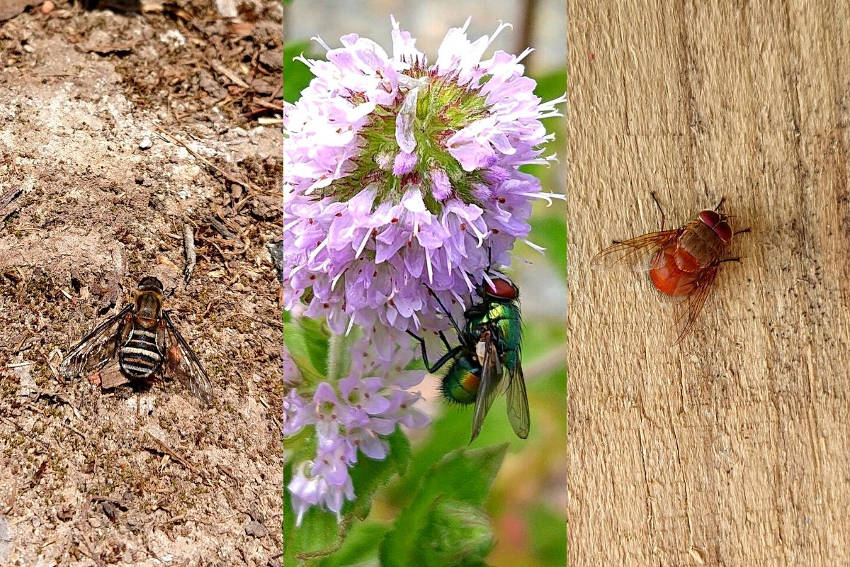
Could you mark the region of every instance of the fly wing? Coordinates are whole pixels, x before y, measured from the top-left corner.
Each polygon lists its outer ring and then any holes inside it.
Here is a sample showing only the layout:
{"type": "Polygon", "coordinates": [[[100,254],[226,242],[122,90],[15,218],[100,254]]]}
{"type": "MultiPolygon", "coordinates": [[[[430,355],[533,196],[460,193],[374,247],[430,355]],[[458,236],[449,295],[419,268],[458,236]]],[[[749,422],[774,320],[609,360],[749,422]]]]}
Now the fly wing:
{"type": "Polygon", "coordinates": [[[59,365],[59,371],[65,378],[70,379],[101,368],[114,357],[118,346],[122,323],[125,315],[133,309],[133,303],[127,305],[118,313],[100,324],[77,344],[72,349],[59,365]]]}
{"type": "Polygon", "coordinates": [[[514,372],[511,373],[509,383],[507,389],[507,411],[510,422],[517,436],[523,439],[527,438],[530,427],[530,421],[529,408],[526,389],[521,365],[518,363],[514,372]]]}
{"type": "Polygon", "coordinates": [[[488,412],[497,393],[497,387],[502,377],[502,369],[495,343],[489,335],[478,344],[483,346],[484,352],[481,375],[474,409],[472,433],[470,443],[476,438],[479,433],[485,417],[488,412]]]}
{"type": "Polygon", "coordinates": [[[590,265],[594,270],[604,270],[613,268],[624,267],[639,271],[649,270],[649,263],[643,260],[674,241],[681,233],[683,228],[672,230],[654,232],[623,241],[617,241],[612,245],[596,254],[592,259],[590,265]]]}
{"type": "Polygon", "coordinates": [[[212,404],[212,385],[205,371],[196,355],[174,325],[167,311],[163,310],[162,315],[167,327],[168,335],[167,369],[175,374],[180,378],[188,381],[188,385],[191,392],[208,406],[212,404]]]}
{"type": "Polygon", "coordinates": [[[691,330],[697,318],[704,306],[707,298],[711,291],[718,269],[718,264],[714,263],[705,269],[700,277],[695,283],[695,289],[676,305],[676,326],[680,328],[678,338],[674,344],[678,344],[691,330]]]}

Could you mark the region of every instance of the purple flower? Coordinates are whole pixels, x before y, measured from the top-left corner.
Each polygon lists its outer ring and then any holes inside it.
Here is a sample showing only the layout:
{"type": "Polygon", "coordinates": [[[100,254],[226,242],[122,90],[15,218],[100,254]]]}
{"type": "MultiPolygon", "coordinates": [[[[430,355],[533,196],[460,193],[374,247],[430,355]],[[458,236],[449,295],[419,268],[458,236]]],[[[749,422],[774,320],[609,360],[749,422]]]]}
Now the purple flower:
{"type": "Polygon", "coordinates": [[[321,468],[311,461],[305,461],[298,466],[295,473],[288,486],[292,496],[292,505],[296,515],[296,525],[300,525],[305,512],[312,506],[321,506],[337,514],[338,518],[345,499],[354,499],[353,487],[350,477],[346,477],[341,485],[331,485],[325,477],[321,468]]]}
{"type": "Polygon", "coordinates": [[[301,373],[291,356],[286,346],[284,344],[282,356],[283,377],[284,385],[290,387],[297,386],[301,380],[301,373]]]}
{"type": "Polygon", "coordinates": [[[301,431],[306,425],[316,424],[316,417],[311,406],[301,397],[300,397],[295,389],[291,389],[283,398],[283,434],[288,437],[295,435],[301,431]]]}
{"type": "Polygon", "coordinates": [[[469,41],[464,27],[449,30],[432,65],[415,47],[415,40],[393,20],[393,56],[370,40],[351,34],[341,38],[342,48],[327,48],[327,61],[302,60],[315,76],[297,103],[284,105],[284,291],[287,310],[306,303],[305,316],[325,318],[332,331],[340,335],[355,324],[369,332],[384,332],[391,340],[407,329],[445,329],[447,325],[429,288],[451,309],[460,310],[492,257],[493,265],[508,265],[514,241],[528,235],[532,199],[553,197],[542,192],[537,178],[519,171],[520,165],[549,162],[540,148],[549,138],[540,119],[559,115],[555,108],[564,98],[543,102],[533,92],[535,81],[524,76],[522,60],[531,50],[516,56],[500,51],[482,59],[494,39],[506,26],[500,26],[493,35],[469,41]]]}
{"type": "Polygon", "coordinates": [[[392,434],[399,424],[412,428],[424,427],[428,422],[427,416],[414,406],[421,396],[408,390],[421,382],[425,374],[423,370],[409,371],[404,369],[413,358],[413,352],[409,345],[393,346],[384,355],[376,354],[373,343],[361,338],[350,349],[351,361],[349,374],[335,384],[320,382],[312,394],[303,395],[292,389],[284,396],[284,437],[293,437],[312,425],[315,432],[315,457],[296,465],[295,472],[288,486],[299,526],[305,511],[314,506],[326,509],[339,515],[345,500],[353,500],[355,495],[349,472],[350,468],[356,465],[360,453],[371,459],[381,460],[387,457],[389,445],[382,437],[392,434]]]}

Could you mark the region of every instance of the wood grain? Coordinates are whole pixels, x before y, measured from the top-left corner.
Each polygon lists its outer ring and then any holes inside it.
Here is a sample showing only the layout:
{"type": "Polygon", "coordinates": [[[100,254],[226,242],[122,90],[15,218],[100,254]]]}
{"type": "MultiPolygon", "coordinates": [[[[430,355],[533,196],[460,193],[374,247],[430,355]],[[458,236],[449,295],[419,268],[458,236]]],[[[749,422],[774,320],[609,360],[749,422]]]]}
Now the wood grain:
{"type": "Polygon", "coordinates": [[[850,565],[850,313],[850,201],[848,197],[848,106],[850,94],[850,2],[584,2],[568,1],[569,89],[569,160],[568,203],[570,277],[568,530],[570,565],[850,565]],[[724,196],[737,228],[752,227],[752,234],[738,236],[732,251],[744,261],[723,265],[713,293],[691,335],[674,347],[673,306],[652,288],[644,273],[589,270],[588,259],[615,238],[625,238],[658,229],[658,216],[649,194],[654,190],[666,208],[668,223],[680,225],[724,196]]]}

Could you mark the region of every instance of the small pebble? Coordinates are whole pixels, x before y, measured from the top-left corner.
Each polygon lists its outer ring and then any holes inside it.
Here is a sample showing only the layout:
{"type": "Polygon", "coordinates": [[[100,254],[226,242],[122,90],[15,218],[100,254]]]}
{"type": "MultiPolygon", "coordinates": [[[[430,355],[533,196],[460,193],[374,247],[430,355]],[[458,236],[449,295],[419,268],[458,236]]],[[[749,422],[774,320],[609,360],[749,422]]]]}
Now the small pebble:
{"type": "Polygon", "coordinates": [[[146,150],[152,147],[152,142],[150,138],[151,137],[145,136],[141,141],[139,144],[139,148],[143,150],[146,150]]]}
{"type": "Polygon", "coordinates": [[[254,520],[250,520],[244,527],[245,533],[247,535],[259,538],[264,537],[268,534],[268,530],[261,524],[254,520]]]}
{"type": "Polygon", "coordinates": [[[41,13],[46,14],[52,12],[55,7],[55,3],[50,0],[46,0],[41,6],[40,9],[41,13]]]}

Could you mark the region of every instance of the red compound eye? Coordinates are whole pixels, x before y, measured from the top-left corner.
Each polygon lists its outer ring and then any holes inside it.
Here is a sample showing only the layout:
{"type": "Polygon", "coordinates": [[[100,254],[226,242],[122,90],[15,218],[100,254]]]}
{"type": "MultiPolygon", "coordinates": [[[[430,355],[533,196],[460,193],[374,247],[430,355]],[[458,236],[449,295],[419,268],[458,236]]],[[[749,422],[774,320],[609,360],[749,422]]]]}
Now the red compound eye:
{"type": "Polygon", "coordinates": [[[713,230],[721,241],[725,244],[729,243],[732,237],[732,230],[727,221],[726,220],[726,216],[712,210],[705,210],[699,213],[699,217],[700,221],[713,230]]]}
{"type": "Polygon", "coordinates": [[[516,299],[518,295],[518,290],[512,282],[504,279],[492,279],[492,285],[487,284],[487,293],[495,297],[508,300],[516,299]]]}

